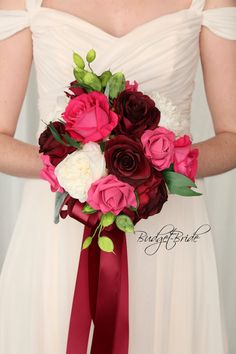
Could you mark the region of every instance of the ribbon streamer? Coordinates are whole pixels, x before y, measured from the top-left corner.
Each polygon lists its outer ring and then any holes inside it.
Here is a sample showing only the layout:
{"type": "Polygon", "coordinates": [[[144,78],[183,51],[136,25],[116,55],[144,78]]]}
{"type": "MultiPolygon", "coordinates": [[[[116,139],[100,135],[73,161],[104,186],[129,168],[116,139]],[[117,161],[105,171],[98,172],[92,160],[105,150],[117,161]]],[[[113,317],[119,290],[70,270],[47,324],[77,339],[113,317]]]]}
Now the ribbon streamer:
{"type": "MultiPolygon", "coordinates": [[[[124,232],[115,227],[111,227],[102,231],[104,236],[108,236],[113,240],[115,254],[101,251],[97,243],[97,235],[95,236],[91,245],[86,249],[81,251],[77,274],[70,321],[66,354],[87,354],[91,323],[93,320],[94,326],[90,354],[128,354],[129,327],[128,314],[128,268],[126,238],[124,232]]],[[[83,204],[76,200],[68,196],[65,201],[63,207],[67,206],[67,210],[61,210],[60,216],[64,218],[68,215],[74,218],[85,225],[83,239],[93,234],[99,222],[99,214],[86,214],[82,212],[83,204]]]]}

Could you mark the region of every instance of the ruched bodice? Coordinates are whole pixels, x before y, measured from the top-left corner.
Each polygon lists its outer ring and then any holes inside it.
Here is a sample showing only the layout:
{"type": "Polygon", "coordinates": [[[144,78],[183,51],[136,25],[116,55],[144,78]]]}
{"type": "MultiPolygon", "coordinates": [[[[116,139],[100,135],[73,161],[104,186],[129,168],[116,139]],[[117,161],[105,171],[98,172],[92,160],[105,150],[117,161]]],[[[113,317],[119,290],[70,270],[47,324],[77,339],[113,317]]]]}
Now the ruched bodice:
{"type": "MultiPolygon", "coordinates": [[[[94,68],[97,74],[109,68],[113,71],[123,71],[128,79],[138,81],[141,89],[147,92],[157,92],[171,101],[174,106],[175,121],[173,127],[177,134],[189,133],[190,125],[191,102],[197,65],[199,58],[199,35],[202,25],[206,26],[212,31],[218,35],[228,39],[236,39],[236,8],[227,7],[203,11],[205,0],[194,0],[189,8],[165,15],[140,25],[121,37],[115,37],[92,24],[73,15],[54,9],[41,7],[41,0],[28,0],[26,11],[0,11],[0,39],[6,38],[26,27],[30,27],[32,34],[39,98],[40,118],[45,121],[51,119],[57,107],[58,97],[62,96],[68,82],[73,81],[72,58],[73,51],[78,51],[83,55],[92,47],[96,49],[97,59],[94,68]]],[[[161,125],[170,126],[174,120],[169,117],[163,117],[161,125]]],[[[39,131],[44,129],[40,122],[39,131]]]]}

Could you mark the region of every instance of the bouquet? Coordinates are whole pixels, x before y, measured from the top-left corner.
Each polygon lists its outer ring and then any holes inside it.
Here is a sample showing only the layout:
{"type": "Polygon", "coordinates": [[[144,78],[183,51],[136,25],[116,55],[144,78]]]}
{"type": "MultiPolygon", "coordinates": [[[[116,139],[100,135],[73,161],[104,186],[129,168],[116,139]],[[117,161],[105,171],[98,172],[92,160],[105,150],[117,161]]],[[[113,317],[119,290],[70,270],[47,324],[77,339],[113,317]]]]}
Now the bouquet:
{"type": "Polygon", "coordinates": [[[109,354],[113,353],[126,354],[128,350],[128,284],[125,233],[133,233],[135,224],[141,219],[145,219],[160,212],[170,193],[186,196],[197,196],[195,180],[197,165],[198,149],[192,149],[192,143],[189,135],[178,136],[172,131],[160,125],[161,111],[157,108],[156,103],[149,95],[139,90],[139,85],[135,80],[132,84],[122,72],[113,73],[109,70],[103,72],[99,75],[94,72],[91,66],[96,57],[95,49],[90,49],[86,56],[87,68],[83,58],[77,53],[73,54],[75,80],[71,82],[65,94],[68,101],[64,111],[58,119],[53,117],[39,138],[40,152],[44,165],[40,176],[50,182],[52,192],[56,192],[55,219],[56,224],[60,216],[64,218],[68,215],[83,223],[85,227],[72,311],[67,350],[67,354],[74,354],[80,347],[80,353],[86,353],[87,343],[84,337],[88,336],[86,324],[92,319],[95,325],[92,348],[92,353],[109,354]],[[118,342],[123,344],[119,349],[115,349],[118,342]],[[79,337],[80,329],[84,336],[79,337]],[[84,309],[78,312],[79,307],[84,309]]]}
{"type": "MultiPolygon", "coordinates": [[[[177,138],[173,132],[159,125],[161,113],[151,98],[147,95],[138,90],[138,85],[136,81],[132,84],[126,80],[124,74],[120,72],[112,74],[110,70],[104,72],[100,75],[96,75],[90,67],[96,56],[96,52],[92,48],[86,55],[89,70],[85,69],[85,62],[77,52],[73,56],[75,66],[74,71],[75,81],[70,84],[69,91],[65,93],[69,100],[68,104],[60,119],[49,123],[39,139],[40,151],[44,166],[40,176],[49,181],[53,192],[57,192],[57,205],[63,202],[68,195],[83,204],[82,212],[86,214],[96,213],[100,221],[98,228],[98,244],[102,251],[109,252],[114,252],[114,246],[110,238],[101,236],[103,229],[113,224],[124,232],[134,232],[134,225],[142,218],[146,218],[160,212],[168,197],[168,192],[185,196],[200,195],[191,188],[196,187],[194,180],[197,168],[198,149],[191,149],[191,140],[188,134],[177,138]]],[[[83,242],[83,249],[87,248],[91,243],[95,235],[91,235],[83,242]]]]}

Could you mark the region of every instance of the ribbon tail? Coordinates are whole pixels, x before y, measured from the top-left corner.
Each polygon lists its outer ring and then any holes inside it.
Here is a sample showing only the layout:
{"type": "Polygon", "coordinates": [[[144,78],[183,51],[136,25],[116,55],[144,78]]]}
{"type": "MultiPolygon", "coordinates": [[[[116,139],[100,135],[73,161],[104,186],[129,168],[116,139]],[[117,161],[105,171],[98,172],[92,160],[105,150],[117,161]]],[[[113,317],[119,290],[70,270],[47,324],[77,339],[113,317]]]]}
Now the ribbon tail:
{"type": "MultiPolygon", "coordinates": [[[[94,329],[90,354],[128,354],[128,339],[129,335],[128,308],[128,266],[127,255],[126,236],[124,232],[115,227],[109,229],[104,229],[102,234],[111,238],[114,244],[115,254],[106,252],[100,250],[97,243],[97,234],[89,248],[81,251],[77,274],[69,328],[66,354],[87,354],[91,323],[92,319],[94,323],[94,329]]],[[[99,220],[99,215],[93,214],[88,216],[82,212],[83,205],[76,200],[67,197],[63,206],[67,206],[67,210],[61,209],[60,216],[65,217],[68,215],[85,224],[83,242],[87,236],[93,235],[99,220]]]]}
{"type": "Polygon", "coordinates": [[[121,255],[121,271],[120,269],[121,274],[120,295],[119,299],[117,315],[116,322],[116,334],[114,339],[113,354],[128,353],[129,339],[129,305],[128,298],[129,300],[128,277],[128,261],[127,250],[126,237],[124,234],[124,239],[122,244],[121,255]]]}
{"type": "MultiPolygon", "coordinates": [[[[115,247],[115,254],[111,253],[101,252],[100,256],[99,275],[99,279],[97,293],[96,311],[94,323],[94,329],[92,346],[91,350],[91,354],[96,354],[100,353],[105,354],[128,354],[128,337],[129,333],[128,316],[128,268],[127,255],[126,238],[125,233],[118,229],[114,229],[106,234],[111,238],[115,247]]],[[[91,258],[89,262],[93,262],[91,258]]]]}
{"type": "MultiPolygon", "coordinates": [[[[88,271],[89,267],[88,262],[88,249],[81,251],[81,253],[78,268],[73,301],[70,320],[69,330],[67,344],[67,349],[66,354],[86,354],[87,352],[88,340],[90,331],[91,321],[91,315],[89,297],[89,278],[88,271]]],[[[83,240],[90,234],[91,229],[85,226],[83,240]]]]}

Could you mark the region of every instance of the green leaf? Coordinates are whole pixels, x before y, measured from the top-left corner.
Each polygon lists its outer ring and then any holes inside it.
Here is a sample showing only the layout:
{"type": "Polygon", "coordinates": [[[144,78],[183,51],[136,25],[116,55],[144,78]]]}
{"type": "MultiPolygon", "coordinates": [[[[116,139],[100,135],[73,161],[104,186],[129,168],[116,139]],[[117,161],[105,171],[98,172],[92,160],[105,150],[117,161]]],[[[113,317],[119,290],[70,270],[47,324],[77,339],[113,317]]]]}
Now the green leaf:
{"type": "Polygon", "coordinates": [[[105,236],[102,236],[98,238],[98,245],[101,250],[106,252],[110,252],[109,253],[114,251],[114,246],[113,242],[110,238],[105,236]]]}
{"type": "Polygon", "coordinates": [[[135,190],[134,192],[136,198],[137,206],[137,207],[130,206],[129,209],[133,211],[137,212],[139,205],[139,199],[138,194],[135,190]]]}
{"type": "Polygon", "coordinates": [[[110,70],[103,72],[99,77],[100,80],[103,88],[105,88],[106,87],[108,82],[112,76],[112,74],[110,70]]]}
{"type": "Polygon", "coordinates": [[[83,145],[81,143],[72,138],[66,133],[67,134],[63,134],[63,137],[66,141],[67,143],[68,141],[69,145],[74,147],[78,149],[81,149],[81,145],[83,145]]]}
{"type": "Polygon", "coordinates": [[[77,53],[75,51],[73,54],[73,61],[78,68],[83,69],[84,69],[85,65],[83,58],[77,53]]]}
{"type": "Polygon", "coordinates": [[[82,210],[82,212],[84,212],[86,214],[91,214],[96,212],[98,211],[93,208],[87,203],[86,203],[82,210]]]}
{"type": "Polygon", "coordinates": [[[123,73],[122,72],[118,72],[113,75],[112,76],[108,82],[109,88],[109,97],[113,99],[117,97],[121,91],[123,91],[125,88],[125,77],[123,73]]]}
{"type": "Polygon", "coordinates": [[[171,194],[174,194],[182,196],[198,196],[202,195],[201,193],[197,192],[196,192],[189,187],[179,187],[173,186],[169,187],[168,185],[168,189],[171,194]]]}
{"type": "Polygon", "coordinates": [[[62,206],[64,202],[66,197],[67,197],[68,193],[66,192],[60,193],[62,192],[56,192],[55,200],[54,215],[54,223],[57,224],[59,223],[60,219],[60,212],[61,206],[62,206]]]}
{"type": "Polygon", "coordinates": [[[102,87],[100,79],[93,73],[89,72],[85,73],[85,74],[83,78],[83,83],[90,87],[94,90],[97,91],[101,91],[102,87]]]}
{"type": "Polygon", "coordinates": [[[202,193],[196,192],[190,188],[186,187],[174,187],[176,188],[172,191],[174,192],[169,191],[173,194],[184,196],[198,196],[202,195],[202,193]]]}
{"type": "Polygon", "coordinates": [[[190,179],[183,175],[170,171],[163,171],[163,175],[166,183],[171,194],[175,194],[183,196],[199,196],[203,194],[194,191],[190,188],[192,187],[196,188],[197,187],[195,183],[190,179]]]}
{"type": "Polygon", "coordinates": [[[124,214],[123,214],[116,216],[116,224],[119,229],[125,232],[133,233],[134,231],[134,226],[132,221],[130,217],[124,214]]]}
{"type": "Polygon", "coordinates": [[[136,198],[137,203],[137,207],[135,209],[137,210],[139,206],[140,202],[139,201],[139,197],[137,192],[135,191],[134,191],[136,198]]]}
{"type": "Polygon", "coordinates": [[[87,54],[86,57],[87,62],[90,63],[94,61],[96,57],[96,53],[94,49],[90,49],[87,54]]]}
{"type": "Polygon", "coordinates": [[[51,121],[50,124],[48,126],[52,134],[56,141],[57,141],[63,145],[68,146],[70,146],[64,142],[58,133],[56,129],[52,123],[51,121]]]}
{"type": "Polygon", "coordinates": [[[102,141],[99,143],[102,154],[105,150],[105,143],[106,142],[102,141]]]}
{"type": "Polygon", "coordinates": [[[116,218],[116,214],[115,216],[112,212],[108,212],[108,213],[102,215],[101,221],[101,225],[104,227],[105,227],[109,226],[113,224],[116,218]]]}
{"type": "Polygon", "coordinates": [[[79,71],[78,68],[74,68],[73,72],[75,77],[75,78],[79,84],[83,83],[83,78],[85,74],[85,71],[80,69],[79,71]]]}
{"type": "Polygon", "coordinates": [[[174,164],[172,163],[169,167],[169,168],[165,170],[165,172],[167,171],[171,171],[174,172],[174,164]]]}
{"type": "Polygon", "coordinates": [[[90,236],[88,236],[84,241],[82,247],[82,249],[85,249],[89,247],[92,242],[93,238],[90,236]]]}
{"type": "Polygon", "coordinates": [[[171,171],[163,171],[162,173],[166,182],[168,186],[185,187],[197,187],[195,183],[192,180],[185,176],[181,174],[176,173],[171,171]]]}
{"type": "Polygon", "coordinates": [[[109,101],[111,106],[112,106],[112,102],[110,102],[110,98],[109,93],[110,95],[110,91],[109,80],[108,82],[105,89],[104,94],[107,98],[109,101]]]}
{"type": "Polygon", "coordinates": [[[78,84],[79,87],[83,88],[88,92],[94,91],[91,87],[83,83],[83,81],[75,76],[76,80],[77,80],[78,84]]]}

